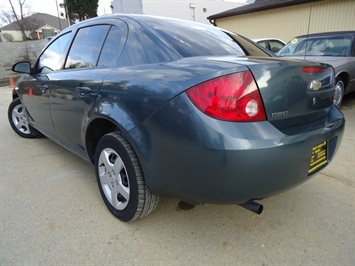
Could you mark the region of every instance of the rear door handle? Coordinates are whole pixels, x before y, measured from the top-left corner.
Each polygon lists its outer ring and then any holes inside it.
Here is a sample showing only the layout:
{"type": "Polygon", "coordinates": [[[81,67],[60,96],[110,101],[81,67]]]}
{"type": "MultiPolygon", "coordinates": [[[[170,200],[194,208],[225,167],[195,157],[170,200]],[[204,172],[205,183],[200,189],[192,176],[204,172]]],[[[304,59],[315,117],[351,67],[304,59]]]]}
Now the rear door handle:
{"type": "Polygon", "coordinates": [[[81,95],[86,94],[91,92],[91,88],[84,86],[78,86],[80,87],[76,87],[76,91],[81,95]]]}

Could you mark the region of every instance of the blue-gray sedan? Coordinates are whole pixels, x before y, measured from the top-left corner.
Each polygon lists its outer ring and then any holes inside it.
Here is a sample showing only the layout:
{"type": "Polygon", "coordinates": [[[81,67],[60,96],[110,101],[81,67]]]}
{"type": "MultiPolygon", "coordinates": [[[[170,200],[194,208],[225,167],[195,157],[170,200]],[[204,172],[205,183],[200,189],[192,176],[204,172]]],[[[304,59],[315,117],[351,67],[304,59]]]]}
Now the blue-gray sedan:
{"type": "Polygon", "coordinates": [[[13,92],[13,100],[9,107],[8,115],[11,126],[18,135],[29,138],[44,135],[95,165],[98,186],[104,201],[111,213],[123,221],[131,221],[142,217],[154,211],[160,197],[178,198],[190,204],[209,203],[239,204],[260,213],[263,208],[256,201],[294,187],[305,181],[331,162],[341,142],[345,122],[342,113],[333,105],[335,80],[333,67],[326,64],[276,58],[243,36],[210,26],[182,20],[135,15],[119,15],[115,14],[87,20],[67,28],[50,41],[33,65],[28,62],[19,62],[12,67],[14,71],[24,73],[13,92]]]}

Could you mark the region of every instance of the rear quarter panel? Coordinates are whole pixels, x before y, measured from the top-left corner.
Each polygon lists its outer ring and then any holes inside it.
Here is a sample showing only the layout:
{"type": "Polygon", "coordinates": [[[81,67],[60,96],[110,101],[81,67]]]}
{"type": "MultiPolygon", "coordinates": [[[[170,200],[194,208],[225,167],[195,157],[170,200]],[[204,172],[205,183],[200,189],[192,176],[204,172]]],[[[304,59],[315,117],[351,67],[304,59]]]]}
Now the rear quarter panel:
{"type": "Polygon", "coordinates": [[[135,67],[126,67],[114,68],[110,74],[106,77],[99,94],[98,100],[93,108],[94,116],[105,116],[116,122],[124,131],[128,131],[142,123],[146,119],[165,105],[172,99],[189,88],[200,83],[218,76],[225,75],[235,72],[248,70],[245,66],[222,62],[214,62],[205,58],[187,58],[163,64],[154,64],[135,67]]]}

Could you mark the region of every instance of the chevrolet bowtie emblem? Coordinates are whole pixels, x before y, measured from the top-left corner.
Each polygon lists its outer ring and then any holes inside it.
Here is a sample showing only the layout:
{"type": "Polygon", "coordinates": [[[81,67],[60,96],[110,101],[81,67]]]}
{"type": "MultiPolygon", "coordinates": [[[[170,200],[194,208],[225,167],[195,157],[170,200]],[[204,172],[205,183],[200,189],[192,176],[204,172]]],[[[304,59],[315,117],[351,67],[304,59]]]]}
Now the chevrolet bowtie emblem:
{"type": "Polygon", "coordinates": [[[321,88],[322,84],[321,82],[317,80],[313,80],[310,84],[310,86],[309,86],[311,90],[317,91],[318,90],[321,88]]]}

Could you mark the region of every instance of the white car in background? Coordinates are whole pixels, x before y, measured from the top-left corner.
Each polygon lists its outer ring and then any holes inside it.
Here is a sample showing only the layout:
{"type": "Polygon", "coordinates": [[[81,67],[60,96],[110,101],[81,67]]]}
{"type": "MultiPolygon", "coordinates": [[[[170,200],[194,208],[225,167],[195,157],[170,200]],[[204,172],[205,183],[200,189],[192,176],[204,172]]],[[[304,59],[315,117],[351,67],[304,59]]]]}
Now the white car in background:
{"type": "Polygon", "coordinates": [[[280,39],[276,38],[253,38],[252,41],[256,42],[256,43],[272,52],[276,54],[278,52],[284,47],[286,43],[280,39]]]}

